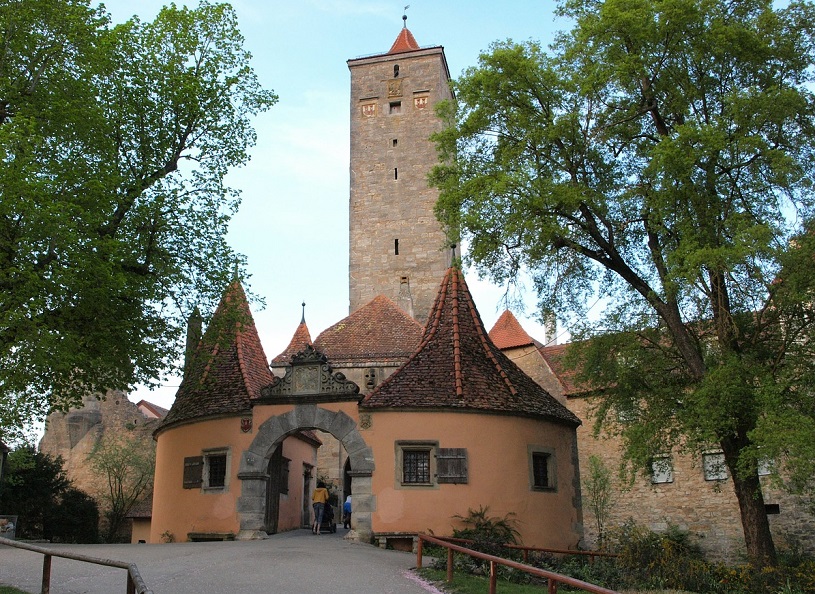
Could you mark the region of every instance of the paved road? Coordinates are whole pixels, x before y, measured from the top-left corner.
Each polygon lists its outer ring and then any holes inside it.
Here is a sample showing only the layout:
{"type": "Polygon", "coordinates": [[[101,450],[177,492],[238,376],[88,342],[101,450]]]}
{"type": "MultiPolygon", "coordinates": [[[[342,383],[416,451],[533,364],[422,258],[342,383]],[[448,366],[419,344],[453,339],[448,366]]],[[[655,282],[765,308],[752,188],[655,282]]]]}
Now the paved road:
{"type": "MultiPolygon", "coordinates": [[[[340,594],[416,594],[439,593],[433,586],[422,583],[410,569],[415,567],[415,554],[383,550],[372,546],[344,540],[341,533],[316,536],[306,529],[276,535],[261,541],[120,545],[52,545],[56,549],[69,550],[86,555],[135,563],[147,586],[157,594],[199,594],[222,593],[304,594],[311,593],[340,594]]],[[[126,594],[126,571],[53,557],[51,594],[126,594]]],[[[43,555],[0,545],[0,584],[11,585],[33,593],[40,591],[43,555]]]]}

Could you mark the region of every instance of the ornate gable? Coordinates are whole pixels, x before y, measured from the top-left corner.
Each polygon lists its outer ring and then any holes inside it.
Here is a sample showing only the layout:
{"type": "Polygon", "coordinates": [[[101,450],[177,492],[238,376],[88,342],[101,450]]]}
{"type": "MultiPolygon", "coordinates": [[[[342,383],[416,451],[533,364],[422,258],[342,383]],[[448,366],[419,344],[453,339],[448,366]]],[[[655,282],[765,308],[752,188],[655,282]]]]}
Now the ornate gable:
{"type": "Polygon", "coordinates": [[[319,402],[345,400],[359,400],[359,386],[352,381],[346,379],[342,372],[333,372],[326,356],[311,345],[306,345],[305,349],[293,356],[290,365],[286,366],[285,377],[275,378],[273,382],[260,390],[260,402],[319,402]]]}

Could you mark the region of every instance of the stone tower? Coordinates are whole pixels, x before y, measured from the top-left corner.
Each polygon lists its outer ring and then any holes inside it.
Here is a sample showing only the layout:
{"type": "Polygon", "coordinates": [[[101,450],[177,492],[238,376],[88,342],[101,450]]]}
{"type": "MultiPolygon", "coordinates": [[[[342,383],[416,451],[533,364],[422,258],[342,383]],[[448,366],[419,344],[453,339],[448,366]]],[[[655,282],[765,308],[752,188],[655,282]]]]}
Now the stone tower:
{"type": "Polygon", "coordinates": [[[388,53],[348,60],[351,75],[350,122],[350,228],[349,272],[350,309],[352,313],[382,293],[424,325],[438,290],[439,282],[450,264],[451,254],[445,235],[433,211],[439,192],[428,186],[427,175],[437,160],[436,148],[428,138],[443,125],[433,109],[440,100],[452,99],[447,62],[442,46],[421,48],[405,25],[388,53]]]}

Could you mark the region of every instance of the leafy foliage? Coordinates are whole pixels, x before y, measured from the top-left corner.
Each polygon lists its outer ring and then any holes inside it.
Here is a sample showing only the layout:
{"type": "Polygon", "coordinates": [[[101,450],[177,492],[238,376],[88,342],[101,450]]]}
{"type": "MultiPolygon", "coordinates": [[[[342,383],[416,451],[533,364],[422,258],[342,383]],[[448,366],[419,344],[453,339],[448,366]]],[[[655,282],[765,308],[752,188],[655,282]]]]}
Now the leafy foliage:
{"type": "Polygon", "coordinates": [[[277,96],[261,88],[252,69],[231,6],[203,1],[196,9],[166,7],[149,24],[136,19],[112,27],[103,6],[92,8],[88,0],[16,0],[0,6],[0,163],[0,427],[7,442],[11,433],[54,408],[64,409],[80,403],[84,394],[154,382],[178,361],[185,318],[198,302],[205,308],[220,295],[239,259],[225,243],[226,226],[239,203],[237,193],[223,184],[226,171],[247,162],[255,137],[250,118],[274,104],[277,96]]]}
{"type": "Polygon", "coordinates": [[[715,445],[723,451],[741,508],[748,551],[757,564],[776,562],[756,469],[760,456],[775,458],[798,491],[810,489],[815,431],[812,385],[815,351],[812,253],[815,247],[812,186],[815,181],[815,99],[810,87],[815,71],[815,9],[810,2],[796,2],[777,10],[770,0],[727,2],[719,0],[561,0],[558,11],[576,24],[547,52],[537,43],[495,42],[454,85],[458,103],[440,107],[451,126],[435,136],[442,160],[430,177],[441,193],[436,212],[454,236],[459,233],[469,242],[471,263],[498,282],[512,282],[524,270],[533,275],[544,318],[557,312],[578,341],[574,357],[584,384],[603,394],[595,414],[598,426],[622,437],[630,461],[644,469],[654,454],[681,447],[692,453],[715,445]],[[600,319],[586,314],[599,301],[606,307],[600,319]]]}
{"type": "Polygon", "coordinates": [[[9,452],[5,481],[0,492],[0,507],[4,514],[18,515],[16,534],[18,538],[57,540],[63,542],[96,542],[98,513],[95,502],[88,495],[73,487],[63,471],[63,459],[39,452],[32,445],[26,445],[9,452]]]}
{"type": "Polygon", "coordinates": [[[102,436],[88,455],[88,459],[91,469],[100,478],[99,498],[104,504],[105,530],[104,538],[106,542],[114,542],[118,539],[126,521],[127,515],[136,503],[143,499],[151,490],[155,467],[155,447],[149,434],[137,430],[126,433],[113,434],[109,433],[102,436]]]}

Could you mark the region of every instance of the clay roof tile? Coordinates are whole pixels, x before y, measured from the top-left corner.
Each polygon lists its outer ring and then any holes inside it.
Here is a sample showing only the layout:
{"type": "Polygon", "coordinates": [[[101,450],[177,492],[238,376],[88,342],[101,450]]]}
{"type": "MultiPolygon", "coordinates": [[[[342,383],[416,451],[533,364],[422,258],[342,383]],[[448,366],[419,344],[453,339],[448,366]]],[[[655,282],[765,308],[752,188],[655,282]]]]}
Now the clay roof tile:
{"type": "Polygon", "coordinates": [[[202,417],[246,412],[250,409],[249,400],[258,397],[263,386],[270,384],[273,380],[243,288],[238,280],[234,280],[226,290],[191,360],[171,408],[157,430],[164,429],[169,425],[202,417]]]}
{"type": "Polygon", "coordinates": [[[367,360],[402,362],[413,352],[421,339],[422,326],[387,297],[379,295],[347,317],[322,332],[314,341],[314,347],[326,355],[331,362],[367,360]]]}
{"type": "Polygon", "coordinates": [[[516,317],[509,310],[505,310],[493,326],[489,333],[489,337],[499,349],[505,349],[523,346],[533,345],[534,341],[521,326],[516,317]]]}
{"type": "Polygon", "coordinates": [[[407,52],[420,49],[420,47],[416,41],[410,30],[405,27],[403,27],[387,54],[393,54],[407,52]]]}
{"type": "Polygon", "coordinates": [[[501,414],[542,417],[575,426],[580,424],[579,419],[511,361],[493,344],[484,328],[462,273],[458,268],[452,267],[446,273],[427,323],[421,343],[405,364],[381,384],[363,400],[360,406],[364,408],[460,409],[489,411],[501,414]]]}

